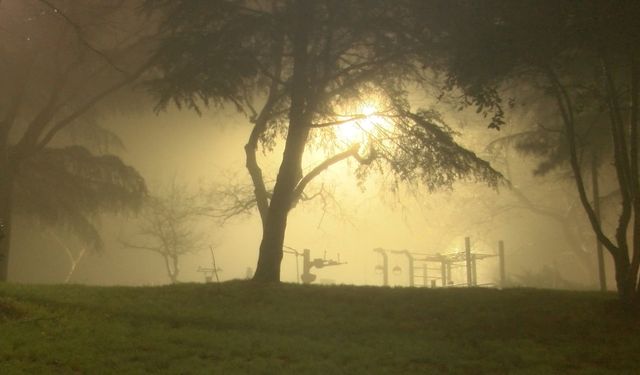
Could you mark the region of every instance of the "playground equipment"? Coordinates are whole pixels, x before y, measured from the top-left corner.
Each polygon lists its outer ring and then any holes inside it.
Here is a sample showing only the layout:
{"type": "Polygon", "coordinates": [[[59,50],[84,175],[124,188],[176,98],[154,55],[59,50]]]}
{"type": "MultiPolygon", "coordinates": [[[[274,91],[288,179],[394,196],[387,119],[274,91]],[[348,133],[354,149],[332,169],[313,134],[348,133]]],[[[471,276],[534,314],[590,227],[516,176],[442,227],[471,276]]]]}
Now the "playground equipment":
{"type": "Polygon", "coordinates": [[[326,250],[323,258],[319,258],[311,259],[311,249],[305,249],[301,252],[291,247],[285,246],[283,252],[288,254],[292,254],[296,256],[296,271],[298,276],[298,280],[305,284],[309,284],[316,280],[317,276],[309,271],[314,267],[319,269],[325,267],[346,264],[346,262],[341,262],[339,254],[337,260],[330,259],[326,259],[326,250]],[[303,271],[302,275],[299,274],[298,259],[301,255],[303,259],[303,271]]]}
{"type": "MultiPolygon", "coordinates": [[[[465,237],[465,250],[457,252],[445,254],[431,254],[412,252],[408,250],[392,250],[377,248],[373,250],[382,256],[382,264],[377,266],[375,270],[382,271],[383,279],[383,285],[388,286],[389,282],[388,270],[389,268],[389,261],[388,254],[403,255],[406,257],[408,264],[408,276],[409,286],[415,286],[415,278],[423,279],[423,286],[436,287],[439,280],[442,287],[451,286],[482,286],[495,285],[491,283],[479,284],[477,278],[477,261],[489,258],[498,257],[499,263],[499,287],[505,287],[506,273],[504,257],[504,245],[503,241],[499,241],[498,246],[498,254],[494,254],[472,253],[471,248],[470,237],[465,237]],[[462,267],[466,268],[466,283],[454,284],[452,277],[452,269],[462,267]],[[439,264],[439,267],[428,267],[434,263],[439,264]],[[420,268],[415,267],[416,262],[422,263],[420,268]],[[433,277],[429,271],[437,271],[433,277]],[[416,275],[416,270],[420,271],[416,275]]],[[[392,271],[399,274],[401,270],[399,266],[395,266],[392,271]]]]}
{"type": "Polygon", "coordinates": [[[198,267],[197,272],[200,272],[204,274],[205,280],[208,283],[213,281],[213,277],[215,276],[216,280],[216,282],[220,282],[218,272],[222,272],[222,269],[216,266],[215,256],[214,254],[213,247],[209,247],[212,260],[212,267],[198,267]]]}

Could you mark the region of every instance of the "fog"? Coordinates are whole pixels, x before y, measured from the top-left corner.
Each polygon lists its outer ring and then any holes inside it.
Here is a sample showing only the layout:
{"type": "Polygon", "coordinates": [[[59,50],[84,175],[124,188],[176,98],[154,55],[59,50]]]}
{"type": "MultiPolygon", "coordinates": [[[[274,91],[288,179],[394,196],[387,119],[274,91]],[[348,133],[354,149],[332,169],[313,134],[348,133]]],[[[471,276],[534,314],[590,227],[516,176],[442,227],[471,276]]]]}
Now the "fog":
{"type": "MultiPolygon", "coordinates": [[[[383,285],[381,248],[389,255],[389,286],[409,286],[406,252],[415,253],[416,270],[424,270],[420,259],[470,251],[478,256],[477,285],[596,289],[598,285],[595,230],[609,247],[604,262],[609,289],[615,284],[609,252],[628,265],[631,214],[620,209],[619,196],[630,213],[632,194],[623,195],[615,175],[624,176],[623,165],[613,166],[613,155],[633,142],[609,127],[603,99],[615,86],[571,93],[560,90],[604,81],[565,61],[562,55],[542,56],[563,67],[560,80],[547,71],[529,76],[538,66],[509,70],[522,63],[511,34],[499,28],[507,22],[490,12],[472,19],[485,27],[487,42],[515,48],[510,56],[487,56],[459,40],[468,41],[465,18],[471,15],[416,1],[402,6],[344,2],[344,19],[329,3],[313,5],[314,11],[282,2],[221,3],[234,11],[224,15],[206,4],[147,6],[147,15],[129,3],[66,3],[59,8],[45,1],[2,2],[2,19],[10,32],[2,34],[8,59],[3,59],[2,148],[0,221],[11,234],[0,236],[0,255],[12,253],[0,279],[29,283],[74,283],[94,285],[158,285],[172,282],[204,282],[214,254],[219,280],[245,279],[262,268],[261,281],[301,282],[304,249],[310,250],[312,259],[337,264],[311,270],[319,284],[383,285]],[[182,251],[176,258],[163,258],[150,246],[152,235],[173,230],[172,246],[182,251]],[[171,188],[180,188],[186,213],[167,203],[171,188]],[[275,34],[252,17],[290,25],[275,34]],[[506,278],[500,278],[499,242],[505,245],[506,278]],[[593,201],[591,175],[599,183],[600,195],[593,201]],[[390,29],[381,31],[375,24],[383,14],[390,29]],[[581,173],[582,191],[581,202],[574,177],[581,173]],[[437,13],[460,21],[443,25],[437,13]],[[282,244],[285,250],[280,275],[277,266],[282,244]],[[515,61],[495,68],[498,57],[515,61]],[[616,132],[613,148],[602,141],[616,132]],[[258,165],[245,167],[252,151],[258,165]],[[307,25],[303,19],[317,16],[317,25],[307,25]],[[621,232],[610,242],[619,218],[621,232]],[[257,29],[237,27],[246,21],[257,29]],[[169,223],[159,216],[178,218],[169,223]]],[[[417,275],[414,284],[443,286],[438,262],[428,264],[429,280],[417,275]]],[[[469,277],[464,261],[452,267],[450,285],[464,285],[469,277]]],[[[504,16],[518,32],[520,8],[504,16]]],[[[623,118],[637,119],[621,106],[609,108],[623,118]]]]}
{"type": "MultiPolygon", "coordinates": [[[[509,186],[505,185],[495,190],[479,183],[465,182],[456,183],[453,189],[433,192],[402,186],[396,192],[384,176],[374,175],[361,182],[354,175],[353,162],[331,167],[314,185],[331,186],[332,196],[325,202],[320,198],[298,204],[289,217],[285,245],[300,252],[310,248],[312,257],[339,260],[345,264],[311,270],[317,277],[316,283],[382,285],[381,256],[372,249],[403,250],[425,254],[445,254],[464,250],[465,237],[470,237],[473,253],[497,255],[499,240],[505,241],[507,277],[512,285],[567,288],[597,288],[594,274],[581,267],[557,223],[529,209],[516,199],[509,186]]],[[[101,122],[121,138],[125,148],[116,152],[124,161],[137,169],[146,180],[151,190],[176,179],[194,190],[233,181],[249,185],[250,181],[244,167],[244,145],[251,130],[243,116],[230,110],[210,111],[202,115],[172,109],[156,114],[149,108],[138,112],[107,116],[101,122]]],[[[95,285],[159,285],[169,283],[162,258],[156,254],[123,246],[118,240],[135,228],[137,218],[135,214],[101,216],[100,226],[106,245],[102,252],[85,251],[68,282],[95,285]]],[[[27,220],[17,227],[14,239],[15,254],[11,259],[11,279],[19,282],[62,283],[70,273],[71,261],[64,246],[76,257],[84,246],[62,231],[63,242],[59,242],[49,231],[34,231],[27,220]]],[[[255,210],[222,223],[218,220],[204,217],[198,230],[204,233],[215,254],[220,280],[243,279],[255,268],[261,236],[260,220],[255,210]]],[[[559,207],[559,212],[575,203],[575,194],[568,178],[532,176],[535,162],[510,151],[509,158],[511,182],[523,190],[539,207],[559,207]]],[[[180,282],[204,282],[204,275],[198,267],[211,267],[211,256],[208,248],[201,248],[180,257],[180,282]]],[[[456,121],[465,130],[459,138],[481,155],[487,155],[484,148],[494,139],[505,135],[478,125],[472,126],[466,121],[456,121]]],[[[389,253],[389,285],[408,286],[407,260],[404,255],[389,253]]],[[[478,261],[477,270],[479,283],[495,284],[499,282],[498,257],[478,261]]],[[[282,281],[299,282],[303,258],[285,252],[282,264],[282,281]]],[[[595,238],[586,228],[581,233],[587,257],[595,265],[595,238]]],[[[274,176],[281,150],[263,155],[264,173],[274,176]]],[[[451,271],[454,283],[466,283],[465,268],[461,267],[451,271]]],[[[578,216],[572,219],[587,225],[579,209],[578,216]]],[[[430,273],[435,271],[437,264],[429,263],[430,273]]],[[[415,283],[419,287],[422,282],[417,276],[415,283]]],[[[459,118],[465,114],[451,113],[459,118]]]]}

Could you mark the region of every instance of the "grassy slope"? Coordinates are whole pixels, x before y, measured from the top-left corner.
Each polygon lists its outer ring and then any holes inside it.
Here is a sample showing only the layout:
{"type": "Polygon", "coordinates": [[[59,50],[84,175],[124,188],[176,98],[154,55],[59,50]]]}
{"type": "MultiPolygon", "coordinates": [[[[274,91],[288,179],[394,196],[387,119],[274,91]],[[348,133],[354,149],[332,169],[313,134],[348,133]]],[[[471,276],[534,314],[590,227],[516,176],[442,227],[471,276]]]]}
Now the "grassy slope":
{"type": "Polygon", "coordinates": [[[637,357],[640,352],[640,319],[622,313],[613,301],[615,296],[584,292],[559,292],[532,290],[449,289],[445,290],[376,288],[370,287],[328,287],[288,285],[257,286],[247,282],[229,282],[220,284],[133,288],[129,287],[31,286],[0,284],[0,374],[140,374],[144,373],[189,374],[402,374],[416,373],[437,374],[571,374],[640,373],[637,357]]]}

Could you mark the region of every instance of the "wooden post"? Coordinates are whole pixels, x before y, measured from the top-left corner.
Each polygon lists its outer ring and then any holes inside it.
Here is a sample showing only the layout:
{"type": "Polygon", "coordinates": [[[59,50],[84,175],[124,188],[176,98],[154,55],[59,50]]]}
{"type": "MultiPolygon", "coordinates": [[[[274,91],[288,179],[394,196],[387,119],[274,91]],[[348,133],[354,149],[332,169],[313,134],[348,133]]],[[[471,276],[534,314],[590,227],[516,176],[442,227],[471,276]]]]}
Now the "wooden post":
{"type": "Polygon", "coordinates": [[[212,258],[213,270],[215,277],[217,282],[219,282],[218,270],[215,259],[214,251],[212,246],[210,246],[210,250],[212,258]]]}
{"type": "Polygon", "coordinates": [[[314,281],[316,275],[312,275],[310,272],[311,266],[310,249],[304,249],[303,252],[303,272],[301,278],[302,282],[305,284],[309,284],[314,281]]]}
{"type": "Polygon", "coordinates": [[[470,243],[470,237],[465,237],[465,259],[466,263],[467,279],[467,286],[470,287],[473,285],[472,272],[471,248],[470,243]]]}
{"type": "Polygon", "coordinates": [[[389,285],[388,276],[388,257],[386,253],[384,251],[381,253],[383,257],[383,284],[384,286],[388,286],[389,285]]]}
{"type": "Polygon", "coordinates": [[[383,261],[382,269],[383,273],[383,284],[384,286],[388,286],[388,257],[385,250],[381,248],[377,248],[373,250],[373,251],[381,254],[383,261]]]}
{"type": "Polygon", "coordinates": [[[472,284],[473,286],[477,286],[477,270],[476,266],[477,264],[476,259],[476,255],[475,254],[471,254],[471,258],[472,274],[472,284]]]}
{"type": "Polygon", "coordinates": [[[425,262],[424,261],[422,266],[423,270],[423,286],[428,286],[428,276],[427,263],[425,262]]]}
{"type": "Polygon", "coordinates": [[[498,244],[499,246],[499,254],[498,252],[499,260],[500,284],[500,288],[504,288],[506,285],[506,275],[505,262],[504,245],[504,241],[500,240],[498,244]]]}
{"type": "Polygon", "coordinates": [[[415,278],[414,271],[414,259],[410,252],[406,250],[404,250],[404,252],[408,259],[409,267],[408,273],[409,275],[409,285],[410,287],[414,287],[414,282],[415,278]]]}

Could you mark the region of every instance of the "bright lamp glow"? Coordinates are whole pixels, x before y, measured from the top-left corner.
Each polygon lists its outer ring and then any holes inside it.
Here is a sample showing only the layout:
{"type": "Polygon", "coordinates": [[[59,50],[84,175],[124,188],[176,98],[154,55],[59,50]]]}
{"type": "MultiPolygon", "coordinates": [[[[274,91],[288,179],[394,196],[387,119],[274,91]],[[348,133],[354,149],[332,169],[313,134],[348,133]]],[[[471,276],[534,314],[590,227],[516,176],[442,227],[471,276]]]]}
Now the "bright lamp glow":
{"type": "Polygon", "coordinates": [[[379,115],[380,111],[375,104],[369,103],[364,103],[358,108],[352,116],[354,119],[336,127],[336,136],[340,142],[350,145],[359,143],[366,144],[373,137],[377,136],[381,129],[385,129],[390,127],[390,123],[383,117],[379,115]]]}

